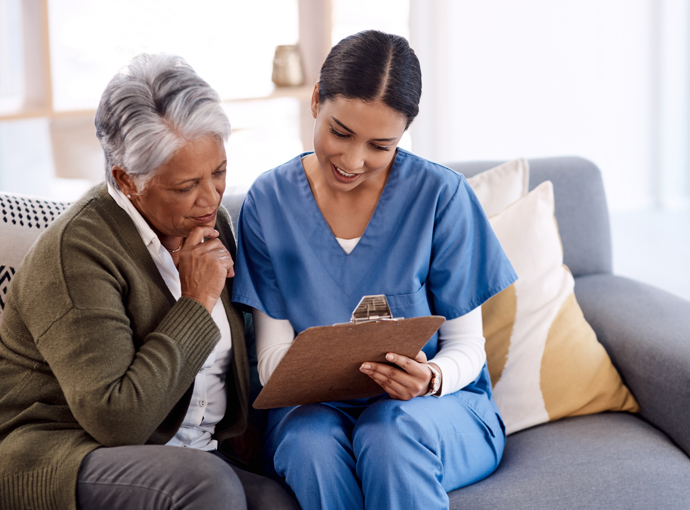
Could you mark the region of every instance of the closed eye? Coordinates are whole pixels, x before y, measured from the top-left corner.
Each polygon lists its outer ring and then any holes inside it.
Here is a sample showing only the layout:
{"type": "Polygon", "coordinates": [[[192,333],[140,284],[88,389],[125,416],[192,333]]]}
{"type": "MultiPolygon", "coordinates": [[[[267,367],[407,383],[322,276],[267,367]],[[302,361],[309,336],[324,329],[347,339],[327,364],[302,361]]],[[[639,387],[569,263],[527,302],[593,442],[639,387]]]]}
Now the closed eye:
{"type": "Polygon", "coordinates": [[[337,131],[332,127],[331,126],[330,130],[332,134],[339,138],[348,138],[351,136],[348,134],[341,133],[337,131]]]}
{"type": "Polygon", "coordinates": [[[177,189],[176,191],[183,193],[191,191],[194,187],[194,185],[191,185],[187,187],[182,189],[177,189]]]}

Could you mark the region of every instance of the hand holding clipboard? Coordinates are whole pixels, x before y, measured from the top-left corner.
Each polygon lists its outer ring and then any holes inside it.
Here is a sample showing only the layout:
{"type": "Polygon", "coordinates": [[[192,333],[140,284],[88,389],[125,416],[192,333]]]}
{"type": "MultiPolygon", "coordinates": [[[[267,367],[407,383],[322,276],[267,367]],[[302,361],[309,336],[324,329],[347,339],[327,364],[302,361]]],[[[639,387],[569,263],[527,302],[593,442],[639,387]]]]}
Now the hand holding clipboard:
{"type": "Polygon", "coordinates": [[[392,317],[384,295],[363,297],[348,323],[308,328],[298,335],[252,406],[258,409],[281,407],[311,403],[371,397],[383,393],[382,388],[368,376],[359,370],[364,362],[389,363],[384,356],[392,352],[414,359],[421,349],[446,320],[442,316],[431,316],[405,319],[392,317]]]}

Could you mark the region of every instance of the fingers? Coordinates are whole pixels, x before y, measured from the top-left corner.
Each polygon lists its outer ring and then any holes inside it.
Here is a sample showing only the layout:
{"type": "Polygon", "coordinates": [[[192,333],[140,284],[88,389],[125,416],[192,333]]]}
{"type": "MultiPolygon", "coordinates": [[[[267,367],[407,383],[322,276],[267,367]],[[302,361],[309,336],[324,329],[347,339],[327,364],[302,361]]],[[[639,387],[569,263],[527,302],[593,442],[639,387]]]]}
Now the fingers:
{"type": "Polygon", "coordinates": [[[180,259],[185,261],[189,257],[209,257],[218,261],[225,271],[225,277],[229,278],[234,276],[234,262],[229,252],[219,239],[212,239],[199,244],[187,246],[183,253],[180,254],[180,259]]]}
{"type": "Polygon", "coordinates": [[[409,400],[415,396],[415,393],[409,388],[405,386],[395,379],[386,377],[376,372],[366,374],[375,382],[392,398],[400,400],[409,400]]]}
{"type": "Polygon", "coordinates": [[[184,245],[188,247],[197,245],[202,243],[205,237],[212,238],[216,239],[219,235],[218,231],[211,227],[199,226],[200,227],[195,227],[191,230],[184,243],[184,245]]]}
{"type": "MultiPolygon", "coordinates": [[[[391,366],[383,363],[367,362],[363,363],[359,369],[382,387],[391,397],[403,400],[408,400],[416,396],[427,394],[431,375],[426,363],[393,353],[389,353],[385,358],[397,366],[391,366]]],[[[422,357],[418,354],[416,358],[421,361],[422,357]]]]}
{"type": "Polygon", "coordinates": [[[211,312],[224,288],[226,279],[234,276],[234,262],[229,252],[218,238],[219,232],[209,227],[195,227],[189,234],[179,255],[178,269],[180,274],[180,281],[182,289],[182,296],[198,300],[211,312]]]}
{"type": "Polygon", "coordinates": [[[423,361],[421,361],[397,354],[393,353],[388,353],[386,356],[386,360],[396,365],[401,368],[410,375],[414,377],[419,377],[427,379],[429,378],[429,370],[426,366],[426,357],[422,350],[417,354],[416,358],[420,357],[420,353],[423,357],[423,361]]]}
{"type": "Polygon", "coordinates": [[[218,258],[221,260],[226,270],[226,278],[232,278],[234,275],[234,262],[230,254],[227,249],[223,246],[223,256],[218,258]]]}

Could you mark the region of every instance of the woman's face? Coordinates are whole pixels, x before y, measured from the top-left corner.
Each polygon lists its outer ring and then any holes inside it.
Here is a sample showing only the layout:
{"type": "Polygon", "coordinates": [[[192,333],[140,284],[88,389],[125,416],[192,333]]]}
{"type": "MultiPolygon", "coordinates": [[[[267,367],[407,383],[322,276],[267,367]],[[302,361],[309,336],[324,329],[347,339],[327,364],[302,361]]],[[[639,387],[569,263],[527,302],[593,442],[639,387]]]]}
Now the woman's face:
{"type": "Polygon", "coordinates": [[[381,102],[367,102],[357,99],[348,99],[340,97],[319,103],[317,85],[312,98],[312,112],[316,120],[314,131],[314,148],[324,180],[333,189],[339,191],[350,191],[375,178],[390,167],[394,158],[397,146],[406,128],[407,120],[406,116],[381,102]]]}
{"type": "Polygon", "coordinates": [[[188,142],[177,150],[171,159],[159,168],[144,190],[138,195],[132,193],[131,201],[159,236],[186,237],[195,226],[214,226],[226,183],[226,155],[223,143],[213,136],[206,136],[188,142]]]}

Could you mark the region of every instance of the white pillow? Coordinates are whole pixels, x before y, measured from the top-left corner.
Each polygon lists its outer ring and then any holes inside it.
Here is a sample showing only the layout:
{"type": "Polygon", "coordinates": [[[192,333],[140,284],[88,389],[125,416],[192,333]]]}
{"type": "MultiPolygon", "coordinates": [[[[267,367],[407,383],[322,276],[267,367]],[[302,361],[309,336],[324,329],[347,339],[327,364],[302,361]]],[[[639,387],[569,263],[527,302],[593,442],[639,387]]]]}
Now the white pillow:
{"type": "Polygon", "coordinates": [[[517,159],[505,163],[486,171],[480,173],[468,179],[468,182],[477,196],[487,216],[492,216],[498,213],[511,204],[527,194],[529,183],[529,162],[525,159],[517,159]]]}
{"type": "Polygon", "coordinates": [[[515,283],[482,305],[482,311],[488,366],[494,389],[494,398],[503,416],[508,433],[567,416],[590,414],[605,411],[638,411],[637,402],[622,381],[603,346],[599,343],[594,332],[585,319],[575,297],[573,276],[563,262],[563,249],[554,213],[553,183],[546,181],[524,197],[488,220],[519,277],[515,283]]]}

